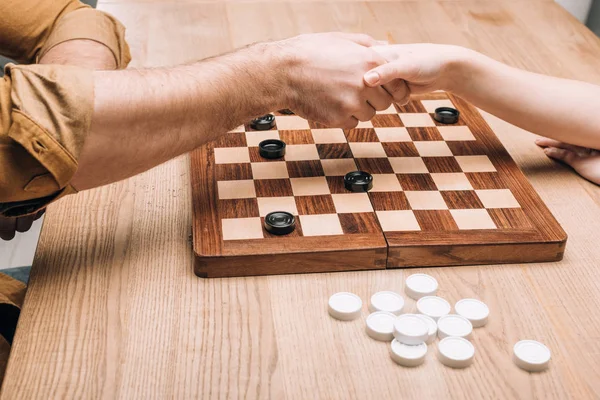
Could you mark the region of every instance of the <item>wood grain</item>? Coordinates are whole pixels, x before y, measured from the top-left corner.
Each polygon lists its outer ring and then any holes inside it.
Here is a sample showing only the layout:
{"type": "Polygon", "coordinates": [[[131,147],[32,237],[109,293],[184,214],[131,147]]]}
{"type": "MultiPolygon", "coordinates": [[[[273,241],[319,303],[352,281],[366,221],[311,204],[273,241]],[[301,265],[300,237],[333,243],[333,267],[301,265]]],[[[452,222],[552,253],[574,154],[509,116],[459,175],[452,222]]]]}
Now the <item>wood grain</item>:
{"type": "MultiPolygon", "coordinates": [[[[396,399],[590,399],[600,397],[600,340],[600,285],[598,276],[600,209],[598,188],[576,176],[570,170],[545,158],[533,142],[534,136],[486,114],[485,118],[569,235],[569,247],[562,262],[543,264],[455,267],[201,280],[193,274],[193,255],[189,238],[191,231],[191,193],[189,187],[189,158],[181,157],[135,178],[65,199],[49,209],[1,394],[2,399],[92,398],[119,399],[151,398],[396,399]],[[387,344],[368,339],[364,332],[365,307],[362,317],[348,324],[330,319],[325,310],[328,297],[338,291],[353,291],[365,301],[377,290],[401,290],[408,273],[428,272],[440,282],[439,294],[452,302],[471,296],[485,301],[492,310],[489,325],[474,332],[475,363],[466,370],[453,370],[440,365],[435,356],[437,344],[431,345],[424,365],[415,369],[400,368],[389,359],[387,344]],[[513,343],[525,338],[541,340],[553,351],[550,369],[543,374],[529,374],[516,368],[510,360],[513,343]]],[[[440,42],[472,47],[515,66],[549,74],[600,83],[600,43],[590,32],[551,1],[451,1],[365,2],[232,3],[228,2],[128,3],[123,2],[100,6],[126,23],[136,66],[154,66],[184,62],[208,56],[255,41],[320,30],[362,31],[399,42],[440,42]]],[[[414,302],[407,298],[406,311],[415,311],[414,302]]]]}

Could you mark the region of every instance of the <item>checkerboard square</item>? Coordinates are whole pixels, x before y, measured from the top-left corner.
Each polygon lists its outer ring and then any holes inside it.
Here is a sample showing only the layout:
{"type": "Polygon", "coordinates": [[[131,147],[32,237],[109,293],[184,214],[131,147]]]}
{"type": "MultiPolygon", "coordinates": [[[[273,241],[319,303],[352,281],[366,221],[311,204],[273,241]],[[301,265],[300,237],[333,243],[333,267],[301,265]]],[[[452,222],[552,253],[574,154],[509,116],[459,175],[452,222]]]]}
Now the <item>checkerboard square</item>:
{"type": "Polygon", "coordinates": [[[333,194],[332,196],[335,207],[337,213],[355,213],[372,212],[373,210],[372,206],[367,193],[350,193],[346,194],[333,194]]]}
{"type": "Polygon", "coordinates": [[[440,100],[421,100],[421,102],[428,113],[435,113],[435,109],[441,107],[446,107],[455,108],[455,107],[452,102],[448,99],[444,99],[440,100]]]}
{"type": "Polygon", "coordinates": [[[405,113],[399,115],[405,127],[434,127],[435,125],[434,121],[429,114],[423,113],[405,113]]]}
{"type": "Polygon", "coordinates": [[[313,129],[312,133],[315,144],[319,144],[346,143],[346,138],[342,129],[313,129]]]}
{"type": "Polygon", "coordinates": [[[370,120],[374,128],[387,127],[403,127],[403,124],[398,114],[394,115],[390,114],[377,114],[370,120]]]}
{"type": "Polygon", "coordinates": [[[310,196],[295,196],[296,205],[299,215],[329,214],[337,213],[331,195],[314,195],[310,196]]]}
{"type": "Polygon", "coordinates": [[[316,146],[313,144],[301,144],[297,145],[287,145],[286,148],[285,160],[288,161],[315,160],[319,160],[319,157],[316,146]]]}
{"type": "Polygon", "coordinates": [[[490,159],[485,155],[476,155],[474,156],[457,156],[455,157],[463,172],[495,172],[496,170],[490,159]]]}
{"type": "Polygon", "coordinates": [[[260,217],[253,217],[251,218],[240,218],[222,219],[222,232],[223,240],[237,240],[258,239],[262,239],[264,236],[260,217]]]}
{"type": "Polygon", "coordinates": [[[249,163],[250,159],[249,152],[247,147],[233,147],[229,148],[214,148],[215,163],[218,164],[243,163],[249,163]]]}
{"type": "Polygon", "coordinates": [[[403,127],[383,127],[379,128],[374,128],[377,135],[381,143],[382,142],[409,142],[412,140],[409,135],[407,129],[403,127]]]}
{"type": "Polygon", "coordinates": [[[423,161],[425,164],[429,172],[434,173],[446,173],[463,172],[459,165],[456,161],[454,157],[422,157],[423,161]]]}
{"type": "Polygon", "coordinates": [[[473,141],[477,139],[473,135],[468,126],[439,126],[437,129],[445,141],[473,141]]]}
{"type": "Polygon", "coordinates": [[[379,140],[375,132],[375,128],[357,128],[353,129],[347,130],[346,129],[345,134],[348,142],[378,142],[379,140]]]}
{"type": "Polygon", "coordinates": [[[438,189],[430,174],[424,174],[397,174],[398,179],[402,187],[406,191],[429,191],[438,190],[438,189]]]}
{"type": "Polygon", "coordinates": [[[446,142],[442,141],[422,141],[420,142],[414,142],[414,146],[415,145],[421,157],[437,157],[452,156],[452,153],[446,142]]]}
{"type": "Polygon", "coordinates": [[[394,104],[392,104],[385,110],[375,112],[378,114],[397,114],[398,112],[395,107],[394,104]]]}
{"type": "Polygon", "coordinates": [[[409,210],[391,210],[389,211],[377,211],[376,213],[383,231],[385,232],[402,231],[420,231],[420,227],[414,215],[413,211],[409,210]]]}
{"type": "Polygon", "coordinates": [[[372,143],[349,143],[350,147],[355,158],[385,158],[386,154],[383,148],[381,143],[377,142],[372,143]]]}
{"type": "Polygon", "coordinates": [[[374,192],[370,191],[369,195],[375,211],[400,210],[410,210],[411,208],[404,192],[374,192]]]}
{"type": "Polygon", "coordinates": [[[280,140],[279,132],[276,130],[270,130],[268,131],[251,131],[245,133],[247,144],[249,146],[258,146],[261,141],[269,139],[275,139],[280,140]]]}
{"type": "Polygon", "coordinates": [[[312,136],[311,130],[307,129],[308,130],[291,130],[279,131],[279,135],[282,141],[288,145],[310,144],[314,144],[313,134],[312,136]]]}
{"type": "Polygon", "coordinates": [[[490,209],[499,208],[520,208],[520,205],[512,193],[509,189],[491,189],[489,190],[476,190],[477,195],[480,199],[485,207],[490,209]]]}
{"type": "Polygon", "coordinates": [[[252,170],[252,174],[254,179],[283,179],[289,177],[288,170],[285,162],[281,161],[280,162],[264,163],[251,163],[252,170]]]}
{"type": "Polygon", "coordinates": [[[402,187],[396,175],[394,174],[372,174],[373,180],[373,187],[370,192],[393,192],[402,191],[402,187]]]}
{"type": "Polygon", "coordinates": [[[395,173],[400,174],[423,173],[429,173],[423,161],[420,157],[390,157],[389,161],[395,173]]]}
{"type": "Polygon", "coordinates": [[[286,164],[290,179],[291,178],[309,177],[324,176],[324,172],[320,160],[308,160],[306,161],[287,161],[286,164]]]}
{"type": "Polygon", "coordinates": [[[469,209],[467,210],[450,210],[451,213],[459,229],[464,230],[489,229],[496,229],[496,226],[486,209],[469,209]]]}
{"type": "Polygon", "coordinates": [[[396,106],[400,113],[426,113],[426,111],[424,107],[419,100],[411,100],[406,104],[400,107],[397,103],[396,106]]]}
{"type": "Polygon", "coordinates": [[[413,142],[383,142],[382,145],[388,157],[418,157],[419,154],[413,142]]]}
{"type": "Polygon", "coordinates": [[[443,139],[437,128],[438,127],[408,127],[407,131],[413,142],[422,141],[442,141],[443,139]]]}
{"type": "Polygon", "coordinates": [[[440,191],[441,194],[449,209],[471,209],[478,208],[480,209],[485,208],[476,194],[474,190],[448,190],[446,191],[440,191]]]}
{"type": "Polygon", "coordinates": [[[470,182],[464,173],[432,173],[431,176],[439,190],[473,190],[472,186],[470,182]]]}
{"type": "Polygon", "coordinates": [[[446,232],[459,230],[449,210],[415,210],[414,214],[423,232],[446,232]]]}
{"type": "Polygon", "coordinates": [[[329,186],[325,177],[307,177],[305,178],[290,178],[290,182],[292,187],[293,194],[296,196],[304,196],[317,195],[330,194],[329,186]]]}
{"type": "Polygon", "coordinates": [[[285,211],[293,214],[294,215],[298,215],[298,211],[296,205],[295,198],[292,196],[288,197],[261,197],[257,198],[258,205],[259,211],[261,217],[265,217],[268,213],[276,211],[285,211]]]}
{"type": "Polygon", "coordinates": [[[405,194],[408,199],[410,205],[413,210],[443,210],[448,208],[444,200],[439,191],[404,191],[405,194]]]}
{"type": "Polygon", "coordinates": [[[318,144],[316,145],[319,156],[322,159],[330,159],[349,158],[353,157],[348,143],[333,143],[331,144],[318,144]]]}
{"type": "Polygon", "coordinates": [[[359,128],[373,128],[373,123],[372,125],[371,121],[359,121],[358,125],[354,128],[356,129],[359,128]]]}
{"type": "Polygon", "coordinates": [[[222,135],[215,139],[212,143],[213,148],[236,148],[247,147],[247,143],[245,133],[241,132],[232,132],[222,135]]]}
{"type": "Polygon", "coordinates": [[[293,196],[293,192],[291,184],[289,179],[274,179],[256,180],[255,178],[254,182],[256,194],[257,197],[280,197],[293,196]]]}
{"type": "Polygon", "coordinates": [[[325,159],[321,160],[324,172],[326,176],[343,176],[348,172],[356,170],[356,165],[353,158],[346,158],[344,159],[325,159]]]}
{"type": "Polygon", "coordinates": [[[217,182],[219,198],[222,199],[234,199],[251,198],[256,197],[256,193],[254,184],[254,180],[237,180],[235,181],[221,181],[217,182]]]}
{"type": "Polygon", "coordinates": [[[321,214],[317,215],[302,215],[299,217],[303,230],[304,236],[317,236],[338,235],[342,235],[343,231],[337,214],[321,214]]]}
{"type": "Polygon", "coordinates": [[[245,126],[243,125],[241,125],[237,127],[230,131],[228,132],[231,133],[241,133],[245,132],[245,126]]]}
{"type": "Polygon", "coordinates": [[[310,129],[308,121],[298,116],[293,115],[291,116],[277,116],[276,120],[277,130],[297,130],[310,129]]]}

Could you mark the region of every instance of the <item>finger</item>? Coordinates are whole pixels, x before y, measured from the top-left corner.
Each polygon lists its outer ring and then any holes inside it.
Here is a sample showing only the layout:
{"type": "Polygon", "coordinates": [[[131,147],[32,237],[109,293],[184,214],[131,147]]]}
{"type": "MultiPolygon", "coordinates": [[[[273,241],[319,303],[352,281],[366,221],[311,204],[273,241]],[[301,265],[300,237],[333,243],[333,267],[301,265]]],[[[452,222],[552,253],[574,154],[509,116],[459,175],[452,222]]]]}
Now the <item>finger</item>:
{"type": "Polygon", "coordinates": [[[543,147],[551,147],[560,148],[573,151],[579,154],[589,154],[590,150],[587,148],[562,142],[556,140],[543,137],[544,138],[539,138],[535,140],[536,145],[543,147]]]}
{"type": "Polygon", "coordinates": [[[367,85],[373,87],[387,84],[395,79],[400,79],[408,81],[414,80],[419,76],[420,70],[417,64],[404,60],[398,60],[396,61],[381,65],[365,73],[363,79],[367,85]]]}
{"type": "Polygon", "coordinates": [[[341,37],[354,42],[358,44],[366,47],[370,47],[378,45],[378,41],[366,34],[360,33],[337,33],[337,35],[341,37]]]}
{"type": "Polygon", "coordinates": [[[340,128],[345,129],[352,129],[356,127],[358,125],[359,121],[354,117],[350,117],[349,119],[340,124],[340,128]]]}
{"type": "Polygon", "coordinates": [[[366,96],[368,102],[375,110],[379,111],[386,110],[391,104],[395,100],[392,96],[387,90],[382,87],[375,87],[377,88],[368,89],[366,96]]]}
{"type": "Polygon", "coordinates": [[[556,160],[563,162],[568,165],[572,166],[572,165],[578,158],[577,154],[570,150],[563,149],[554,147],[546,147],[543,152],[549,157],[556,160]]]}
{"type": "Polygon", "coordinates": [[[4,240],[10,240],[14,238],[16,233],[16,218],[10,218],[0,217],[0,238],[4,240]]]}
{"type": "Polygon", "coordinates": [[[365,104],[357,111],[352,115],[358,120],[361,121],[369,121],[375,116],[376,112],[375,108],[367,102],[365,102],[365,104]]]}
{"type": "Polygon", "coordinates": [[[31,227],[34,221],[35,215],[30,215],[26,216],[17,218],[16,223],[16,231],[19,232],[27,232],[31,227]]]}
{"type": "Polygon", "coordinates": [[[411,92],[410,89],[404,80],[396,79],[383,86],[392,96],[394,101],[395,102],[403,105],[407,103],[410,97],[411,92]]]}

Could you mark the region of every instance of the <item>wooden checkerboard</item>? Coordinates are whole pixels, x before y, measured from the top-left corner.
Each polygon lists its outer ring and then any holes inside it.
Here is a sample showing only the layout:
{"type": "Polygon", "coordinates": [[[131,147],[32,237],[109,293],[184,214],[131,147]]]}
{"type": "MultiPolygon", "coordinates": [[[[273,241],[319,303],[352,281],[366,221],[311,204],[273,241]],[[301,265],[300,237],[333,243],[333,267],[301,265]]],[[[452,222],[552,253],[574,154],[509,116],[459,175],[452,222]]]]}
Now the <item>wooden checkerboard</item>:
{"type": "Polygon", "coordinates": [[[440,92],[415,98],[405,107],[393,106],[351,130],[331,129],[295,116],[276,113],[276,126],[270,131],[255,131],[247,124],[192,153],[193,229],[196,274],[205,277],[216,277],[408,267],[553,261],[562,259],[566,241],[566,235],[477,110],[462,99],[440,92]],[[263,228],[264,216],[272,211],[288,211],[296,216],[296,231],[286,236],[273,236],[263,228]],[[344,187],[343,178],[346,173],[359,169],[373,174],[374,186],[370,193],[350,193],[344,187]],[[258,154],[258,143],[266,139],[282,139],[287,145],[285,158],[277,160],[264,159],[258,154]],[[434,109],[444,106],[455,107],[461,114],[457,124],[443,125],[433,119],[434,109]]]}

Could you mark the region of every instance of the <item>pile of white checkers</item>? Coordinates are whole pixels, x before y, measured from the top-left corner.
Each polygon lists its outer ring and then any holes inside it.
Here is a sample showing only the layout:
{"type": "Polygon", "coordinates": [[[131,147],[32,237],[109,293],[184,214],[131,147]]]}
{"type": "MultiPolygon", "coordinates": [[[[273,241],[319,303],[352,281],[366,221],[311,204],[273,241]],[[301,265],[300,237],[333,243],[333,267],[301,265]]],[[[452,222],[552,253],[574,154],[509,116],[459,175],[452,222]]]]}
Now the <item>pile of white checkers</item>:
{"type": "MultiPolygon", "coordinates": [[[[369,303],[370,313],[366,319],[366,332],[372,339],[391,342],[390,353],[392,360],[401,366],[414,367],[421,365],[425,360],[429,345],[439,338],[438,349],[438,358],[444,365],[454,368],[465,368],[472,364],[475,356],[475,347],[470,341],[473,329],[483,327],[488,321],[490,312],[488,306],[479,300],[470,298],[459,300],[454,306],[455,313],[451,315],[452,307],[448,301],[436,295],[438,288],[438,281],[428,274],[413,274],[406,279],[405,294],[416,301],[417,314],[403,313],[405,302],[403,296],[393,291],[383,291],[373,294],[369,303]]],[[[544,371],[548,366],[551,356],[550,350],[543,344],[533,340],[521,340],[513,347],[513,360],[518,367],[530,372],[544,371]]],[[[363,303],[359,296],[348,292],[340,292],[331,296],[328,305],[329,314],[335,319],[349,321],[360,317],[363,303]]]]}

